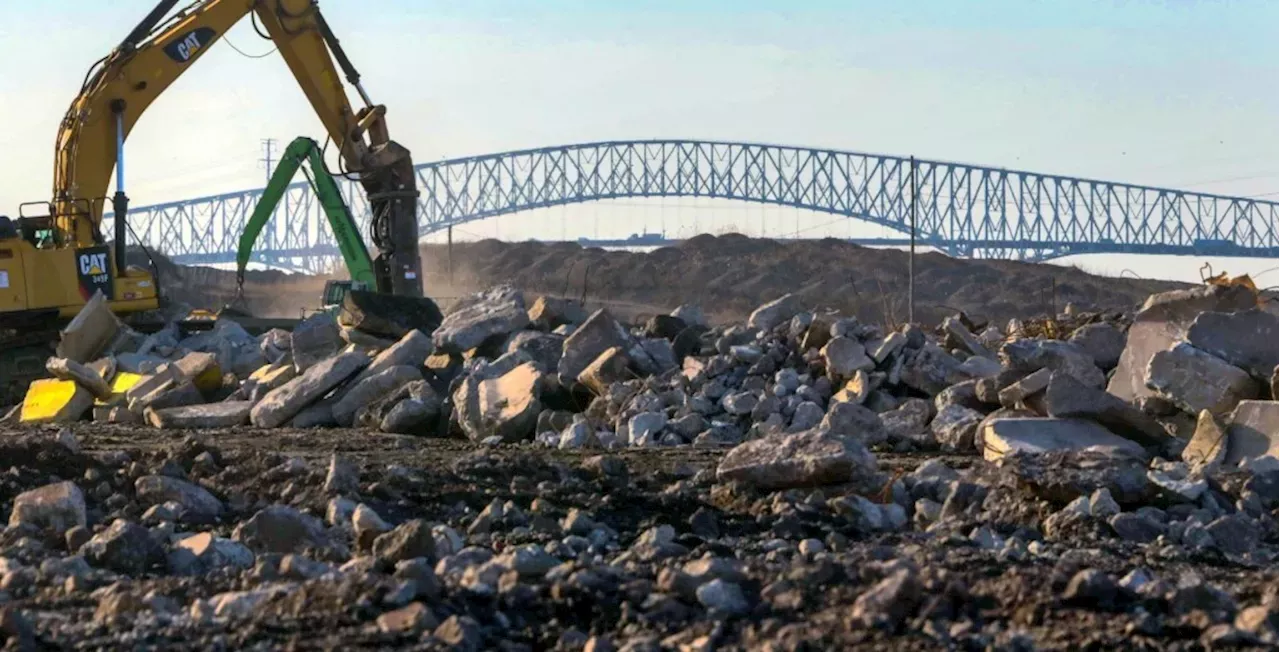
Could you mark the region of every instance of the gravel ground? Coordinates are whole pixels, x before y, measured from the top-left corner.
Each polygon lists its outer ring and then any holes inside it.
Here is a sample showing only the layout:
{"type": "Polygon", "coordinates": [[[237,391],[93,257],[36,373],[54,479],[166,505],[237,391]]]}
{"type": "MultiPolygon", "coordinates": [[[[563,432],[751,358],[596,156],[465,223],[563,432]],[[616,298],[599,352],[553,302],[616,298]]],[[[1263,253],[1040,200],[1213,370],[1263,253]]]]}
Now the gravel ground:
{"type": "MultiPolygon", "coordinates": [[[[1045,519],[1070,499],[1037,484],[1035,465],[993,465],[974,455],[876,453],[892,501],[933,495],[943,507],[937,520],[890,524],[896,510],[886,505],[869,508],[847,487],[765,492],[714,479],[721,451],[682,447],[595,452],[560,451],[527,445],[483,446],[460,441],[337,430],[237,429],[199,434],[81,423],[71,434],[52,428],[0,431],[0,509],[10,513],[20,492],[71,480],[83,494],[86,528],[11,523],[0,536],[0,638],[11,648],[303,649],[328,648],[679,650],[742,649],[1200,649],[1230,644],[1275,646],[1277,588],[1274,485],[1260,521],[1271,525],[1242,553],[1159,540],[1137,544],[1118,537],[1100,519],[1076,518],[1048,536],[1045,519]],[[188,490],[172,490],[176,478],[208,488],[214,504],[188,490]],[[205,547],[177,544],[188,533],[214,534],[205,547]]],[[[1223,478],[1224,496],[1245,495],[1256,486],[1223,478]]],[[[1063,468],[1084,468],[1079,460],[1039,460],[1063,468]]]]}

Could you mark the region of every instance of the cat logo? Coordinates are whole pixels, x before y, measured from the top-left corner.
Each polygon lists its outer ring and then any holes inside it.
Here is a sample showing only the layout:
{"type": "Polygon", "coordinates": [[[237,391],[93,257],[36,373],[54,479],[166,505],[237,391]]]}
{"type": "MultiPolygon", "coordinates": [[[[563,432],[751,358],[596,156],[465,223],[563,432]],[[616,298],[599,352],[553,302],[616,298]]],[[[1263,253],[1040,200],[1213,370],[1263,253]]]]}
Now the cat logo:
{"type": "Polygon", "coordinates": [[[104,252],[100,253],[90,253],[81,255],[79,263],[81,274],[87,276],[94,277],[106,274],[107,259],[107,254],[104,252]]]}
{"type": "Polygon", "coordinates": [[[173,60],[179,63],[185,63],[198,54],[201,49],[212,41],[216,33],[212,28],[200,27],[184,34],[164,47],[164,52],[173,60]]]}
{"type": "Polygon", "coordinates": [[[101,291],[107,299],[114,299],[113,292],[112,271],[106,245],[77,250],[75,261],[81,295],[86,300],[92,297],[95,292],[101,291]]]}

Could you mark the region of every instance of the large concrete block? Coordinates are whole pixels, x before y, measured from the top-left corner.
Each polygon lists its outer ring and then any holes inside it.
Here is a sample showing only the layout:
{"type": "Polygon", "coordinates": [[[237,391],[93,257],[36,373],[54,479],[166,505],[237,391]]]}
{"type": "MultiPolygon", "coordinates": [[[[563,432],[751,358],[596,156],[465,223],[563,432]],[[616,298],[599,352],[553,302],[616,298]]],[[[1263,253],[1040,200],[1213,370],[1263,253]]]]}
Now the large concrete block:
{"type": "Polygon", "coordinates": [[[1130,403],[1141,397],[1156,395],[1155,391],[1146,385],[1146,369],[1152,357],[1158,352],[1169,349],[1186,335],[1186,331],[1200,313],[1212,311],[1229,312],[1249,309],[1257,304],[1252,292],[1243,287],[1208,285],[1184,290],[1171,291],[1150,296],[1137,314],[1129,330],[1126,345],[1106,391],[1130,403]]]}
{"type": "Polygon", "coordinates": [[[253,404],[248,401],[226,401],[215,403],[158,409],[148,408],[145,413],[146,420],[155,428],[178,429],[229,428],[248,424],[250,411],[253,404]]]}
{"type": "Polygon", "coordinates": [[[1216,414],[1223,414],[1232,410],[1241,400],[1258,398],[1263,395],[1263,387],[1246,372],[1217,357],[1185,343],[1178,343],[1168,350],[1157,352],[1151,359],[1146,372],[1147,385],[1188,413],[1197,414],[1204,409],[1216,414]]]}
{"type": "Polygon", "coordinates": [[[85,363],[97,358],[115,338],[121,329],[121,323],[111,310],[103,294],[98,290],[60,334],[60,342],[56,349],[58,357],[85,363]]]}
{"type": "Polygon", "coordinates": [[[1086,386],[1070,375],[1054,371],[1044,392],[1026,400],[1026,404],[1037,412],[1049,417],[1089,419],[1102,425],[1114,433],[1135,441],[1145,446],[1155,446],[1168,443],[1170,436],[1158,422],[1135,407],[1100,389],[1086,386]]]}
{"type": "Polygon", "coordinates": [[[558,365],[558,371],[562,382],[569,383],[575,381],[582,372],[603,353],[610,348],[619,347],[624,351],[630,351],[635,345],[634,340],[621,324],[605,309],[596,311],[564,341],[563,352],[558,365]]]}
{"type": "Polygon", "coordinates": [[[1232,313],[1214,312],[1201,313],[1189,327],[1186,338],[1188,342],[1197,348],[1212,354],[1246,371],[1259,380],[1269,379],[1280,360],[1280,335],[1277,331],[1278,316],[1256,309],[1232,313]]]}
{"type": "Polygon", "coordinates": [[[1137,455],[1144,455],[1144,449],[1134,441],[1118,436],[1097,423],[1082,419],[1032,418],[1010,417],[991,419],[982,425],[983,457],[989,461],[995,461],[1015,451],[1037,453],[1058,450],[1077,450],[1095,446],[1119,449],[1137,455]]]}
{"type": "Polygon", "coordinates": [[[435,347],[446,352],[461,353],[479,346],[491,337],[510,334],[524,328],[529,322],[523,296],[519,290],[503,285],[463,298],[443,320],[433,334],[435,347]]]}
{"type": "Polygon", "coordinates": [[[1279,458],[1277,443],[1280,430],[1280,404],[1276,401],[1246,400],[1238,405],[1228,420],[1227,431],[1229,444],[1222,462],[1233,467],[1243,461],[1248,462],[1264,456],[1279,458]]]}
{"type": "Polygon", "coordinates": [[[250,418],[252,424],[259,427],[277,427],[290,420],[308,405],[324,396],[369,364],[369,357],[361,352],[354,351],[340,354],[325,360],[309,368],[301,375],[269,393],[251,409],[250,418]]]}
{"type": "Polygon", "coordinates": [[[497,377],[482,379],[475,375],[467,377],[453,393],[455,415],[462,430],[474,442],[493,436],[498,436],[508,442],[522,441],[531,437],[542,406],[540,400],[543,373],[532,362],[525,362],[497,377]]]}

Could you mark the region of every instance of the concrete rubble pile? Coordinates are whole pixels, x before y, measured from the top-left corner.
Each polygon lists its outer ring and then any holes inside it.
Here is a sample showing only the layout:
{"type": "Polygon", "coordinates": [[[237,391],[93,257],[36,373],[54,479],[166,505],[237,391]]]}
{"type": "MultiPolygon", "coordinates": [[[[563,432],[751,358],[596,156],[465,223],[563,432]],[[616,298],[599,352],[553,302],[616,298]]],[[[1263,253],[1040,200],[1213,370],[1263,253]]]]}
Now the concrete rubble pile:
{"type": "MultiPolygon", "coordinates": [[[[465,438],[495,452],[512,445],[585,451],[580,469],[532,479],[495,471],[492,455],[459,458],[451,473],[509,481],[511,494],[540,496],[524,507],[495,497],[482,511],[430,508],[442,521],[389,518],[427,483],[399,465],[371,485],[356,463],[335,454],[322,472],[294,458],[264,472],[255,503],[236,482],[247,474],[221,472],[214,432],[152,469],[119,452],[105,462],[133,484],[118,493],[105,479],[88,496],[70,479],[30,489],[13,499],[8,537],[55,532],[72,556],[45,561],[39,574],[98,587],[99,620],[150,609],[173,615],[163,622],[227,622],[245,618],[321,581],[379,582],[376,627],[385,636],[419,635],[466,650],[493,646],[516,609],[480,621],[461,614],[482,604],[536,606],[571,594],[647,615],[705,613],[727,618],[791,613],[803,606],[805,584],[862,586],[845,619],[862,629],[921,631],[946,646],[1027,648],[1012,630],[981,623],[979,600],[931,560],[956,547],[1027,568],[1053,568],[1053,605],[1126,612],[1143,636],[1195,628],[1203,644],[1276,643],[1276,600],[1246,604],[1193,573],[1175,578],[1139,566],[1120,577],[1092,565],[1086,547],[1118,551],[1122,558],[1180,563],[1207,557],[1246,569],[1274,568],[1277,558],[1277,319],[1240,288],[1210,286],[1152,296],[1131,320],[1090,319],[1062,339],[1028,338],[1020,323],[1001,330],[956,314],[931,330],[909,324],[895,330],[811,310],[794,294],[763,304],[742,324],[711,326],[693,305],[628,326],[603,309],[588,314],[574,302],[541,296],[532,302],[505,285],[464,298],[430,333],[414,328],[360,330],[324,314],[310,317],[293,331],[251,336],[229,319],[182,340],[172,331],[104,338],[100,349],[50,360],[46,404],[22,406],[23,420],[63,423],[83,418],[172,429],[354,427],[404,435],[465,438]],[[599,491],[636,486],[618,450],[680,448],[721,450],[713,467],[684,473],[652,499],[701,505],[686,521],[665,524],[662,512],[612,527],[584,509],[554,507],[548,496],[615,508],[599,491]],[[114,580],[160,569],[176,575],[236,574],[235,590],[197,597],[181,608],[114,580]],[[764,539],[722,533],[716,512],[758,525],[764,539]],[[920,452],[933,455],[908,472],[881,467],[884,458],[920,452]],[[885,546],[856,550],[855,541],[897,536],[899,558],[885,546]]],[[[24,591],[38,580],[33,568],[0,556],[0,590],[24,591]]],[[[691,628],[688,642],[668,632],[661,647],[710,649],[691,628]]],[[[579,631],[565,648],[613,649],[579,631]]],[[[64,430],[58,445],[76,448],[74,436],[64,430]]]]}

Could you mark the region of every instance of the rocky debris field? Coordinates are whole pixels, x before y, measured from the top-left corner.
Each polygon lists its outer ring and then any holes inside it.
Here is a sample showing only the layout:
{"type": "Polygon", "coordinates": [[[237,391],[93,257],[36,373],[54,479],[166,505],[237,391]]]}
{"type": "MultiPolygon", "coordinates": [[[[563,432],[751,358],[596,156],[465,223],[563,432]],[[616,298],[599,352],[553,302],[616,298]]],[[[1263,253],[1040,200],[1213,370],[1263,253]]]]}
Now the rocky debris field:
{"type": "MultiPolygon", "coordinates": [[[[494,240],[453,244],[453,275],[448,272],[450,256],[443,245],[424,245],[422,252],[427,291],[436,297],[438,288],[455,285],[481,288],[506,282],[527,292],[580,297],[649,306],[649,313],[665,312],[687,301],[701,306],[714,324],[744,320],[757,305],[787,293],[797,293],[809,307],[831,308],[869,323],[907,322],[908,253],[902,250],[865,247],[833,239],[778,241],[731,234],[716,236],[703,234],[671,246],[644,252],[585,248],[575,243],[505,242],[494,240]]],[[[1064,265],[956,258],[937,253],[916,256],[916,320],[932,324],[959,310],[978,318],[1000,321],[1052,314],[1071,302],[1083,310],[1137,306],[1150,294],[1184,288],[1185,284],[1128,277],[1107,278],[1064,265]]]]}
{"type": "Polygon", "coordinates": [[[565,301],[498,286],[462,299],[441,319],[428,310],[388,313],[354,295],[339,315],[315,314],[292,331],[251,336],[227,318],[202,333],[135,335],[88,307],[47,366],[53,378],[34,385],[0,437],[0,508],[11,516],[0,538],[0,633],[12,647],[421,647],[447,649],[709,650],[956,647],[965,649],[1274,647],[1277,642],[1277,319],[1242,288],[1206,286],[1154,295],[1135,314],[1078,312],[1037,330],[1016,320],[996,325],[955,313],[931,329],[912,324],[893,330],[820,309],[793,293],[756,307],[744,322],[712,327],[694,304],[632,325],[565,301]]]}

